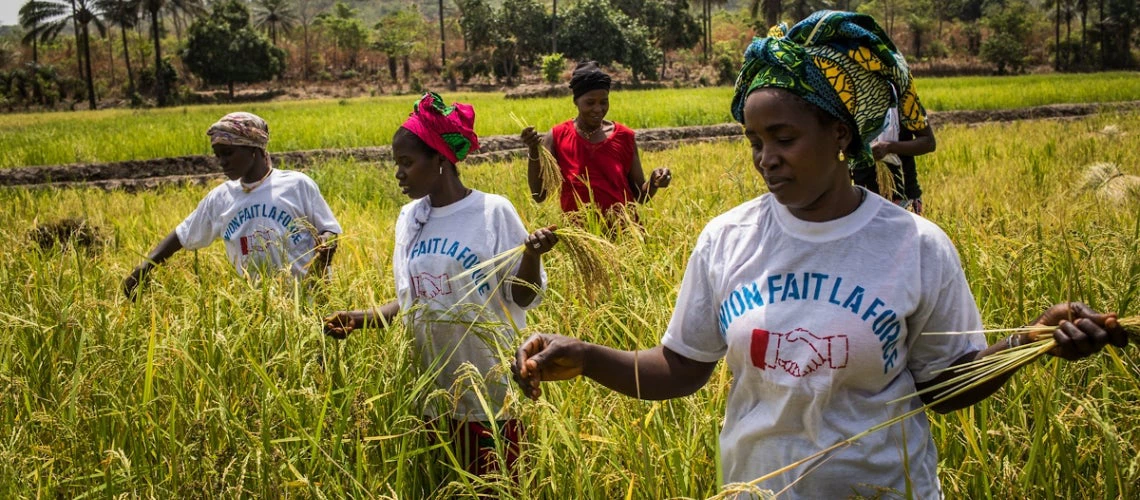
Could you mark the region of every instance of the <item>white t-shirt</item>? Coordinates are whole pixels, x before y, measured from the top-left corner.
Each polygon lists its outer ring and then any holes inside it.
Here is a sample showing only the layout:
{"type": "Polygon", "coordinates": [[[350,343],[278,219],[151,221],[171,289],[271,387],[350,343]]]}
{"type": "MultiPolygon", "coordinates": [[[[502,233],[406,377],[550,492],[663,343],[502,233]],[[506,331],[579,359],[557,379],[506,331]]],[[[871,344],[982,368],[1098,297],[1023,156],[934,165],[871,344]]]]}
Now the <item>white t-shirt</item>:
{"type": "MultiPolygon", "coordinates": [[[[936,225],[869,194],[854,213],[833,221],[815,223],[799,220],[767,193],[718,216],[705,227],[690,257],[673,316],[661,344],[686,357],[708,363],[724,357],[734,375],[720,441],[725,483],[752,481],[921,405],[918,398],[888,406],[887,402],[914,393],[916,381],[930,381],[937,371],[966,354],[986,347],[983,336],[921,336],[921,331],[963,331],[980,329],[981,320],[953,245],[936,225]]],[[[938,498],[937,455],[925,414],[874,433],[839,451],[788,491],[793,498],[845,498],[856,493],[871,496],[881,487],[905,491],[902,424],[911,479],[916,498],[938,498]]],[[[808,469],[801,467],[757,486],[778,492],[808,469]]]]}
{"type": "Polygon", "coordinates": [[[316,244],[316,235],[326,231],[340,234],[342,230],[313,180],[303,173],[296,171],[274,169],[264,182],[247,194],[237,180],[229,180],[211,190],[192,213],[174,229],[182,247],[191,250],[204,248],[220,237],[224,240],[228,259],[242,275],[250,274],[256,276],[263,272],[287,268],[297,277],[305,275],[316,244]]]}
{"type": "MultiPolygon", "coordinates": [[[[518,332],[526,327],[525,310],[540,304],[541,292],[528,305],[520,306],[513,300],[509,278],[517,273],[517,265],[492,276],[480,272],[458,279],[461,274],[496,255],[521,245],[529,234],[512,204],[503,197],[474,190],[467,197],[445,207],[431,207],[427,196],[402,207],[397,223],[393,263],[398,301],[408,325],[414,333],[425,369],[438,372],[436,379],[439,387],[458,395],[453,418],[475,421],[505,420],[511,417],[501,411],[511,383],[509,369],[503,362],[503,353],[513,352],[518,332]],[[469,379],[461,380],[465,362],[477,369],[485,383],[485,410],[469,379]]],[[[437,412],[430,404],[424,411],[429,416],[436,416],[437,412]]],[[[540,273],[542,290],[546,285],[545,270],[540,273]]]]}

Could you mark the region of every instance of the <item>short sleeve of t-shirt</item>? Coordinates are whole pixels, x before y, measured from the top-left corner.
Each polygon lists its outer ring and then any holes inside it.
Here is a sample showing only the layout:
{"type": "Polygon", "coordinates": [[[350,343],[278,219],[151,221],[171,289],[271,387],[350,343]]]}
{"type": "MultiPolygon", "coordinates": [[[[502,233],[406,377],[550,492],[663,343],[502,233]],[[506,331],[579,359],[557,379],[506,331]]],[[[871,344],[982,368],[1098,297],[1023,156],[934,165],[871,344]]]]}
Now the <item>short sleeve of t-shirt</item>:
{"type": "Polygon", "coordinates": [[[188,250],[192,250],[204,248],[221,236],[222,225],[219,221],[219,213],[215,209],[219,202],[219,197],[224,195],[224,191],[220,187],[212,190],[184,220],[176,227],[175,232],[182,247],[188,250]]]}
{"type": "MultiPolygon", "coordinates": [[[[529,234],[516,210],[509,201],[502,198],[502,202],[492,207],[494,214],[493,218],[495,222],[494,227],[498,228],[495,235],[495,256],[514,248],[523,243],[529,234]]],[[[547,284],[547,277],[544,266],[540,263],[540,291],[530,303],[524,306],[519,305],[523,309],[527,310],[538,306],[542,301],[547,284]]],[[[507,286],[502,286],[501,290],[506,300],[517,305],[512,294],[513,287],[509,286],[510,280],[506,280],[507,286]]],[[[516,276],[522,260],[510,272],[510,276],[516,276]]],[[[496,199],[489,195],[488,199],[496,199]]]]}
{"type": "Polygon", "coordinates": [[[303,181],[303,188],[306,192],[305,198],[309,201],[308,214],[309,221],[318,232],[329,232],[340,234],[342,231],[341,227],[332,212],[328,204],[321,194],[318,186],[312,179],[306,176],[303,181]]]}
{"type": "Polygon", "coordinates": [[[935,232],[927,237],[937,242],[937,245],[924,245],[924,250],[932,255],[923,259],[931,264],[923,270],[922,283],[923,290],[929,290],[930,295],[923,301],[924,306],[908,319],[908,329],[916,333],[909,338],[909,351],[907,365],[916,382],[926,382],[936,377],[937,371],[947,367],[963,356],[986,347],[985,337],[980,334],[952,335],[925,335],[917,332],[951,332],[974,331],[982,329],[981,318],[960,263],[958,254],[949,239],[940,229],[935,228],[935,232]]]}
{"type": "Polygon", "coordinates": [[[661,340],[662,345],[683,356],[700,362],[714,362],[723,357],[727,351],[727,344],[718,324],[717,318],[716,297],[711,281],[708,259],[708,228],[698,237],[698,242],[689,258],[671,319],[666,331],[661,340]]]}

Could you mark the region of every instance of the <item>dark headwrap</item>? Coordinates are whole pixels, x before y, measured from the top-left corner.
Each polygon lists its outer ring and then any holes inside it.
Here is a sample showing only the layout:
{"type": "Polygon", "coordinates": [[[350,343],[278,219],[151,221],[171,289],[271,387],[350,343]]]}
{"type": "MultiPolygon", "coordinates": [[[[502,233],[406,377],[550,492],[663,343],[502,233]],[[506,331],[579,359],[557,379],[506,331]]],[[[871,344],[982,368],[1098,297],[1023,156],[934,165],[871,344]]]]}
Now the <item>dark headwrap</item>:
{"type": "Polygon", "coordinates": [[[577,100],[579,97],[588,92],[599,89],[610,90],[611,86],[611,77],[600,69],[599,65],[594,61],[586,61],[578,64],[572,73],[572,75],[569,85],[573,93],[573,100],[577,100]]]}
{"type": "Polygon", "coordinates": [[[474,131],[475,112],[471,105],[463,103],[455,103],[450,106],[446,106],[441,96],[433,92],[426,92],[415,105],[411,114],[402,127],[413,133],[433,149],[441,154],[454,164],[462,160],[472,151],[478,150],[479,146],[477,136],[474,131]]]}
{"type": "Polygon", "coordinates": [[[789,29],[784,23],[770,30],[767,38],[756,38],[745,52],[744,64],[737,80],[732,106],[733,116],[742,123],[744,103],[751,92],[760,88],[777,88],[789,91],[844,122],[857,133],[862,146],[861,153],[850,159],[850,169],[874,168],[874,161],[868,144],[881,133],[888,110],[898,104],[901,125],[910,130],[921,130],[927,127],[925,111],[918,100],[907,64],[887,35],[871,16],[839,11],[817,11],[789,29]]]}

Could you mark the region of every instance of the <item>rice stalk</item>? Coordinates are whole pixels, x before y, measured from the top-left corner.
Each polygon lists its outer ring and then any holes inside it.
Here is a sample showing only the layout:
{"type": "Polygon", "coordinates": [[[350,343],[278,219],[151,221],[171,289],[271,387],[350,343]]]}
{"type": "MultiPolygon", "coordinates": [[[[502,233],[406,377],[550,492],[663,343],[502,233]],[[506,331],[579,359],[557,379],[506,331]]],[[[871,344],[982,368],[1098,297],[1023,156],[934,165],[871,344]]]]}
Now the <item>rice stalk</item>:
{"type": "MultiPolygon", "coordinates": [[[[556,159],[550,151],[544,146],[540,145],[539,150],[539,175],[541,183],[541,192],[548,196],[560,192],[562,185],[562,176],[560,168],[556,159]]],[[[526,128],[531,126],[526,121],[511,112],[510,116],[520,128],[526,128]]]]}
{"type": "Polygon", "coordinates": [[[879,189],[879,194],[884,198],[888,200],[893,200],[896,189],[894,176],[885,162],[876,160],[875,164],[876,176],[879,189]]]}
{"type": "MultiPolygon", "coordinates": [[[[620,264],[616,246],[609,241],[575,226],[566,226],[554,230],[554,234],[559,237],[559,243],[555,248],[561,249],[567,256],[587,297],[592,301],[609,290],[611,285],[610,275],[620,264]]],[[[451,278],[452,281],[460,281],[482,272],[489,278],[518,265],[526,250],[525,245],[519,245],[492,257],[451,278]]],[[[474,281],[465,285],[465,295],[460,299],[461,303],[482,284],[474,281]]],[[[502,280],[496,285],[496,289],[509,280],[502,280]]]]}

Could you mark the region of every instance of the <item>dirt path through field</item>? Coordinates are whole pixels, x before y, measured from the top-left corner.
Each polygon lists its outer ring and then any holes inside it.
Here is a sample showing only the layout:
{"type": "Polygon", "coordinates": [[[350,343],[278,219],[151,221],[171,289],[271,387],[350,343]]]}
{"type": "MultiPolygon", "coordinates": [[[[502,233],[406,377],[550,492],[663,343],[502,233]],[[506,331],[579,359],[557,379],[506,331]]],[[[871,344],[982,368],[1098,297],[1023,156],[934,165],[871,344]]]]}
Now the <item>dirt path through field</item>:
{"type": "MultiPolygon", "coordinates": [[[[86,186],[129,190],[148,189],[167,184],[198,184],[216,181],[220,176],[212,157],[199,155],[145,160],[0,169],[0,186],[43,187],[65,187],[86,186]]],[[[1114,103],[1064,104],[1005,110],[931,112],[930,121],[936,125],[962,124],[1039,119],[1081,117],[1104,111],[1127,111],[1140,109],[1140,100],[1114,103]]],[[[657,151],[686,144],[734,139],[742,134],[739,124],[729,123],[717,125],[645,129],[638,130],[638,144],[644,151],[657,151]]],[[[390,148],[386,146],[373,147],[296,151],[272,154],[275,164],[299,168],[331,159],[353,159],[363,162],[379,162],[390,160],[390,148]]],[[[489,136],[481,139],[481,151],[468,159],[473,162],[501,160],[525,155],[524,145],[516,136],[489,136]]]]}

